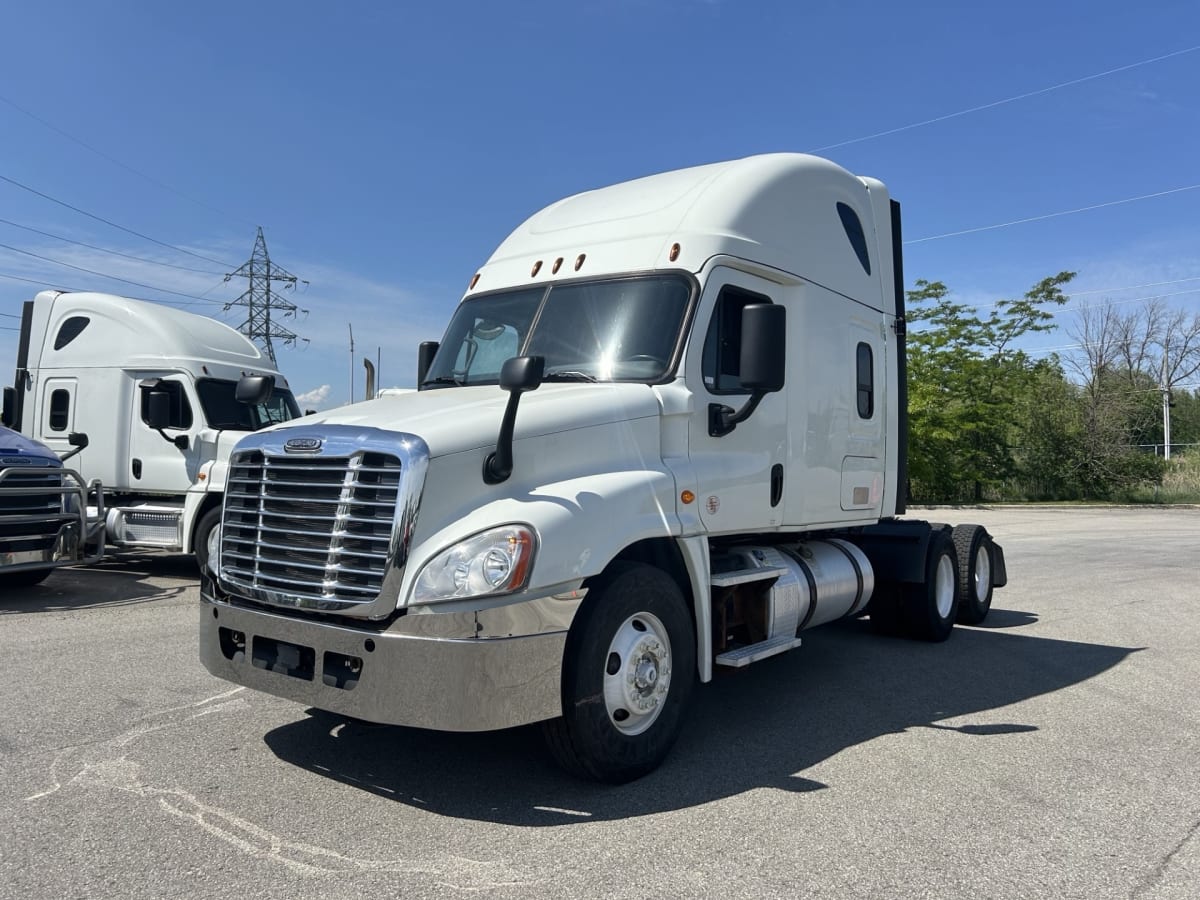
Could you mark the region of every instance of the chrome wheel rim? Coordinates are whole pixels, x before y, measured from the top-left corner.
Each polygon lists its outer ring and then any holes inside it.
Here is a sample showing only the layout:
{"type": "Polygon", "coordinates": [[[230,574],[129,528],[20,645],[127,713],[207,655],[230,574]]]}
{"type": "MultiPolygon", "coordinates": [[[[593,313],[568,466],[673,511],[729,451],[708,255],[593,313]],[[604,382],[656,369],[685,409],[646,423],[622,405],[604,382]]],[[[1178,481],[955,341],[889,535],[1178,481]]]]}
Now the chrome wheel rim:
{"type": "Polygon", "coordinates": [[[991,561],[987,546],[981,543],[976,553],[974,573],[974,584],[975,598],[980,604],[986,600],[991,582],[991,561]]]}
{"type": "Polygon", "coordinates": [[[656,616],[642,612],[629,617],[616,631],[606,654],[603,687],[603,692],[608,718],[618,731],[628,736],[638,735],[647,730],[661,714],[670,686],[672,663],[670,642],[665,626],[656,616]]]}
{"type": "Polygon", "coordinates": [[[934,587],[937,612],[942,620],[949,618],[953,607],[955,588],[955,574],[953,561],[948,554],[943,553],[939,559],[935,576],[935,583],[934,587]]]}

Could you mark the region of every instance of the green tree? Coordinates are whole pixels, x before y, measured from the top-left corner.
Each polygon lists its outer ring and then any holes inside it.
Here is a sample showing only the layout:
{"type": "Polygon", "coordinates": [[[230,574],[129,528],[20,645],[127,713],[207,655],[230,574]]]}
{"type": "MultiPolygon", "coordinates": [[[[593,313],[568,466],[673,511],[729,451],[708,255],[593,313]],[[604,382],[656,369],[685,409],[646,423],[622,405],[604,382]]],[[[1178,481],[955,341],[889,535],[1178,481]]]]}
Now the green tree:
{"type": "Polygon", "coordinates": [[[972,307],[953,301],[945,283],[919,280],[907,295],[909,396],[910,426],[909,471],[913,498],[932,501],[979,500],[1013,476],[1017,467],[1009,445],[1018,402],[1036,376],[1037,367],[1024,352],[1014,349],[1015,342],[1024,335],[1054,329],[1052,308],[1067,302],[1062,288],[1076,273],[1064,271],[1040,281],[1021,298],[999,300],[983,318],[972,307]]]}

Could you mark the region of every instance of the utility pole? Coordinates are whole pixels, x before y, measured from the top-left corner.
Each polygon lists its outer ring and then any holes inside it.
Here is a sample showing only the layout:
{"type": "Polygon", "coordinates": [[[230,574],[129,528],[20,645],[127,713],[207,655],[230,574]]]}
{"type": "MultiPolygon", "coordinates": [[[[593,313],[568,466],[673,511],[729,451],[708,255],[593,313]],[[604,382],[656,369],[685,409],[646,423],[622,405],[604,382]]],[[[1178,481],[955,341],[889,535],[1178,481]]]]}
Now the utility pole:
{"type": "Polygon", "coordinates": [[[1169,461],[1171,457],[1171,438],[1170,421],[1171,391],[1168,379],[1167,350],[1164,345],[1162,364],[1162,375],[1161,382],[1163,413],[1164,447],[1164,458],[1169,461]]]}
{"type": "Polygon", "coordinates": [[[350,395],[349,402],[353,405],[354,399],[354,344],[352,324],[348,322],[349,336],[350,360],[350,395]]]}
{"type": "Polygon", "coordinates": [[[274,364],[276,360],[272,339],[281,339],[285,346],[294,346],[298,338],[296,334],[280,325],[278,320],[295,316],[298,307],[272,290],[272,282],[282,283],[286,289],[294,289],[298,277],[272,262],[268,254],[262,229],[259,225],[251,258],[235,271],[224,276],[226,282],[235,277],[247,277],[250,286],[239,298],[225,305],[226,311],[235,306],[247,306],[247,317],[237,329],[251,340],[259,343],[274,364]],[[272,320],[273,311],[283,314],[272,320]]]}

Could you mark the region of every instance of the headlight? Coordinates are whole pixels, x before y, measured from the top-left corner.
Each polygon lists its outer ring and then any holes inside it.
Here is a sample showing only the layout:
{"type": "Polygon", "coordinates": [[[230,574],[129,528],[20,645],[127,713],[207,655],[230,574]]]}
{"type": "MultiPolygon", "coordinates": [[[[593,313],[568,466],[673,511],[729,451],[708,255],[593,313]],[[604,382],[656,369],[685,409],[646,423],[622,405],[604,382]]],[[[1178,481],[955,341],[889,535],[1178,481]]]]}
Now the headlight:
{"type": "Polygon", "coordinates": [[[536,538],[531,528],[518,525],[510,525],[483,532],[458,543],[433,558],[421,571],[414,585],[411,602],[417,604],[512,593],[526,586],[536,546],[536,538]]]}
{"type": "Polygon", "coordinates": [[[222,527],[219,522],[211,530],[207,538],[207,554],[206,565],[210,573],[215,577],[219,577],[221,536],[222,527]]]}

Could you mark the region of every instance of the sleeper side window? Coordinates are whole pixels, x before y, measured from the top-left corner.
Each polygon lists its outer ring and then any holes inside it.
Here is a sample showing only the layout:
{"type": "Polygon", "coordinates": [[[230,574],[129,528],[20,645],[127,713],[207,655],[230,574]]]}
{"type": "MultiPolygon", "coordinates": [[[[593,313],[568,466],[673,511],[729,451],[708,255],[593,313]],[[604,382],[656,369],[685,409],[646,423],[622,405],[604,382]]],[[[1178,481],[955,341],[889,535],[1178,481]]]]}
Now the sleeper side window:
{"type": "Polygon", "coordinates": [[[874,401],[873,356],[871,345],[861,341],[857,346],[856,356],[857,410],[860,418],[867,419],[873,417],[874,401]]]}
{"type": "Polygon", "coordinates": [[[51,392],[49,411],[49,426],[52,431],[60,432],[67,429],[69,420],[70,398],[70,392],[65,389],[57,389],[51,392]]]}

